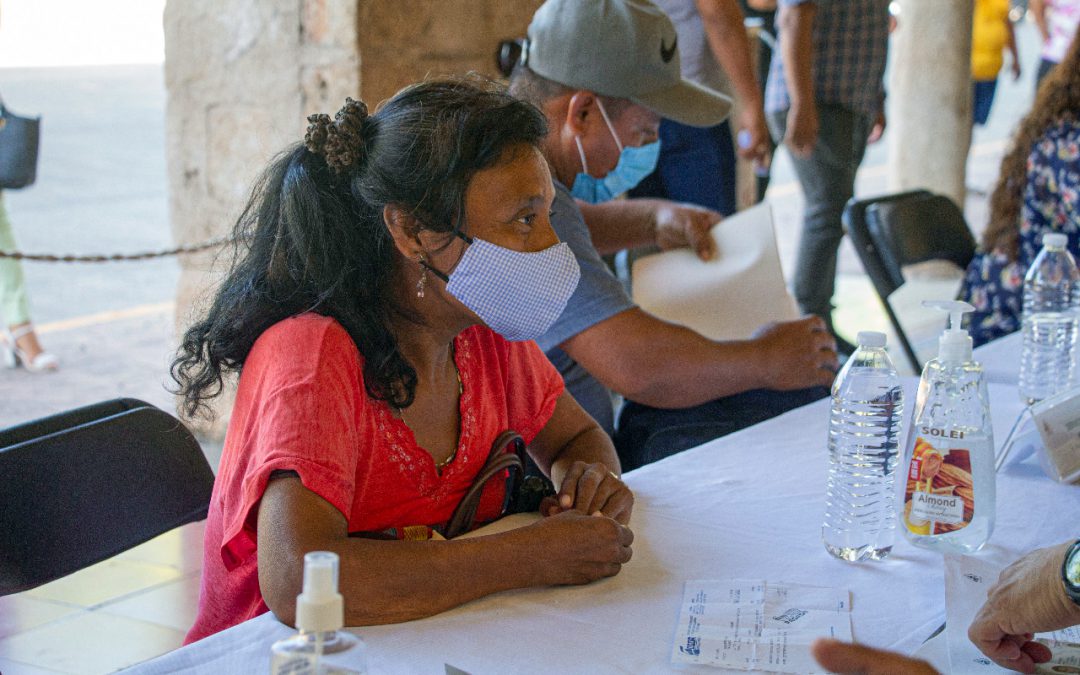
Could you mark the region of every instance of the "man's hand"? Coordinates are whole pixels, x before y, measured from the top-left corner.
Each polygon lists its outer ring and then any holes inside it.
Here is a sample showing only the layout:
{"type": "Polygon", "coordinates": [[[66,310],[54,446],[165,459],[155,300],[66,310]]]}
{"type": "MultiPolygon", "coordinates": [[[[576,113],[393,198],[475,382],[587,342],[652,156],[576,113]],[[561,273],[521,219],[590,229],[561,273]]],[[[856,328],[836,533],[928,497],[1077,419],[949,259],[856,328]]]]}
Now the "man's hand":
{"type": "Polygon", "coordinates": [[[568,510],[575,510],[586,515],[601,515],[609,517],[624,525],[628,523],[632,512],[634,499],[632,491],[603,463],[587,463],[578,461],[571,466],[561,483],[558,494],[554,497],[545,498],[540,507],[541,515],[552,516],[568,510]]]}
{"type": "Polygon", "coordinates": [[[938,672],[925,661],[909,658],[896,653],[830,639],[818,639],[811,645],[811,653],[820,665],[831,672],[843,675],[938,675],[938,672]]]}
{"type": "Polygon", "coordinates": [[[794,321],[767,324],[758,329],[752,338],[760,350],[766,388],[778,390],[793,390],[816,386],[831,386],[838,368],[835,340],[828,331],[824,322],[819,316],[810,316],[794,321]]]}
{"type": "Polygon", "coordinates": [[[1011,71],[1013,76],[1014,81],[1019,80],[1022,74],[1021,66],[1019,61],[1014,57],[1012,61],[1011,67],[1011,71]]]}
{"type": "Polygon", "coordinates": [[[1065,555],[1073,541],[1057,546],[1035,550],[1016,561],[1002,572],[997,582],[988,592],[986,601],[968,630],[969,639],[987,656],[1001,666],[1026,673],[1033,673],[1035,664],[1050,660],[1051,653],[1044,645],[1031,641],[1034,633],[1056,630],[1080,623],[1080,607],[1071,601],[1065,593],[1060,572],[1065,555]]]}
{"type": "Polygon", "coordinates": [[[787,118],[787,124],[784,142],[792,153],[801,158],[806,158],[810,156],[816,143],[819,130],[819,122],[816,107],[812,105],[793,105],[789,110],[787,118]]]}
{"type": "Polygon", "coordinates": [[[747,106],[740,114],[737,150],[739,156],[755,162],[755,166],[768,166],[769,156],[769,134],[762,108],[758,107],[747,106]]]}
{"type": "Polygon", "coordinates": [[[654,225],[657,246],[665,250],[686,247],[692,248],[701,260],[711,260],[716,254],[715,243],[711,235],[711,228],[723,219],[722,215],[713,210],[689,204],[661,201],[654,212],[654,225]]]}
{"type": "Polygon", "coordinates": [[[877,114],[867,140],[868,144],[872,144],[878,142],[882,137],[886,128],[887,122],[884,110],[882,109],[877,114]]]}

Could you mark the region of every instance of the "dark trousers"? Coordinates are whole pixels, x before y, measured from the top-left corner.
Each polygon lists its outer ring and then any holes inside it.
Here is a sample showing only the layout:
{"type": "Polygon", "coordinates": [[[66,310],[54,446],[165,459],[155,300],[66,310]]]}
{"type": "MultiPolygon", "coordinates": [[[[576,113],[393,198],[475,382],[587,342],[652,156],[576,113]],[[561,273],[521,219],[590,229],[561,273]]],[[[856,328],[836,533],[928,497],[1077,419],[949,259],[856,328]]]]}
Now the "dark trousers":
{"type": "Polygon", "coordinates": [[[663,119],[660,126],[661,149],[656,169],[629,193],[633,197],[662,198],[691,203],[713,209],[726,216],[736,212],[735,150],[728,121],[706,128],[698,128],[663,119]]]}
{"type": "MultiPolygon", "coordinates": [[[[792,162],[805,197],[802,231],[794,280],[794,294],[803,313],[820,315],[831,326],[832,297],[834,293],[838,248],[843,236],[841,217],[845,204],[853,195],[856,172],[862,160],[873,121],[870,116],[838,105],[818,104],[819,130],[817,141],[809,157],[801,158],[791,153],[792,162]]],[[[768,114],[768,122],[774,138],[779,145],[785,135],[787,110],[768,114]]]]}
{"type": "Polygon", "coordinates": [[[1054,67],[1058,65],[1057,63],[1046,59],[1041,59],[1037,70],[1035,87],[1037,91],[1042,82],[1045,77],[1054,67]]]}
{"type": "Polygon", "coordinates": [[[830,391],[822,386],[786,392],[760,389],[722,398],[695,407],[680,409],[660,409],[628,401],[623,406],[614,440],[623,471],[631,470],[768,419],[785,412],[828,396],[830,391]]]}

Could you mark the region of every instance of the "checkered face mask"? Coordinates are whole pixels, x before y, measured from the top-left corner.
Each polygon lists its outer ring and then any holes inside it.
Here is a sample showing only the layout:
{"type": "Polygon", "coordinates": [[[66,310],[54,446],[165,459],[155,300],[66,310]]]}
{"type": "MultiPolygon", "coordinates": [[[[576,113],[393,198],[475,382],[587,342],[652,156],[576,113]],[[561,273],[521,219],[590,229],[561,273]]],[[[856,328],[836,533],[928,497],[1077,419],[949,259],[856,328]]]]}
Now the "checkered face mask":
{"type": "Polygon", "coordinates": [[[449,277],[432,270],[447,282],[447,291],[480,317],[489,328],[511,341],[533,340],[543,335],[560,316],[579,281],[580,269],[572,251],[566,243],[559,243],[539,252],[519,252],[458,233],[469,245],[449,277]]]}

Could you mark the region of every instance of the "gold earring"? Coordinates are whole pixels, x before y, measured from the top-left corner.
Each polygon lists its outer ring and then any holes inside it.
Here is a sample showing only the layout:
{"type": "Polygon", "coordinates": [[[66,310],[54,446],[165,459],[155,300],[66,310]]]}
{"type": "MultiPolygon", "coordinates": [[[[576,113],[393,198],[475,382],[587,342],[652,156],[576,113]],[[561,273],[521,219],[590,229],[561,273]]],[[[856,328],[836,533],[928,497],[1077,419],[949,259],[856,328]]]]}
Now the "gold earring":
{"type": "Polygon", "coordinates": [[[425,293],[424,291],[428,270],[424,262],[423,256],[419,256],[418,261],[422,268],[422,273],[416,285],[417,297],[421,299],[424,298],[425,293]]]}

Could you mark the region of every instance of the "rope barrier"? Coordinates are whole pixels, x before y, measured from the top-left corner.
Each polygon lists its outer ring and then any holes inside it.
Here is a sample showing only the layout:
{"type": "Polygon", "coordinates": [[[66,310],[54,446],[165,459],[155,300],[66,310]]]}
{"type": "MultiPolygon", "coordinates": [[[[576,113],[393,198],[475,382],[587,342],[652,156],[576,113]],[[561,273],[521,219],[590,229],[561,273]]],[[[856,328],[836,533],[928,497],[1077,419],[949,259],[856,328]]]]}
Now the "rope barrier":
{"type": "Polygon", "coordinates": [[[137,261],[197,253],[229,244],[236,241],[235,237],[229,236],[224,236],[193,244],[175,247],[157,251],[153,251],[130,254],[39,254],[0,250],[0,259],[9,259],[42,262],[86,263],[100,263],[124,261],[137,261]]]}

